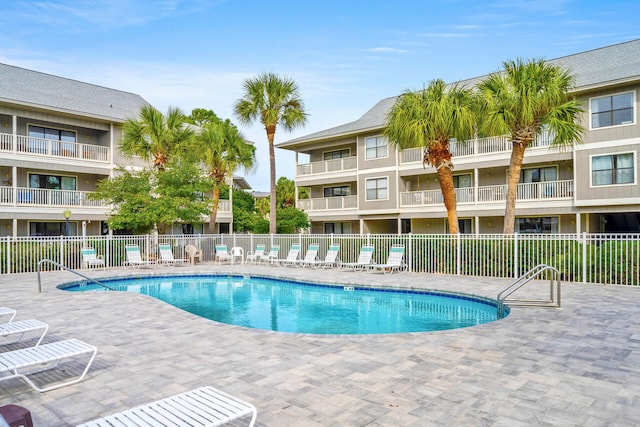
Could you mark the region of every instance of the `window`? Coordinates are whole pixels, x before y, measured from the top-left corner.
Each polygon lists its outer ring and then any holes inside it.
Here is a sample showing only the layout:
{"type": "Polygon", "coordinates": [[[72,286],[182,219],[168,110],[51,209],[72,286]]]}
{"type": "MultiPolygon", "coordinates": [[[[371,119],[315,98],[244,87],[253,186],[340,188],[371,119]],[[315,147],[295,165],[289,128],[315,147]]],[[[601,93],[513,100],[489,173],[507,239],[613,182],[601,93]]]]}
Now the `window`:
{"type": "Polygon", "coordinates": [[[386,139],[382,137],[370,137],[365,139],[366,156],[364,157],[367,159],[371,159],[382,158],[387,157],[388,144],[386,139]]]}
{"type": "Polygon", "coordinates": [[[351,232],[350,222],[337,222],[335,223],[324,223],[324,234],[350,234],[351,232]]]}
{"type": "Polygon", "coordinates": [[[557,169],[554,165],[549,167],[533,168],[522,169],[520,176],[520,183],[531,183],[540,182],[557,181],[557,169]]]}
{"type": "Polygon", "coordinates": [[[52,144],[51,150],[53,155],[73,155],[75,149],[76,133],[72,131],[69,131],[30,125],[28,128],[29,137],[34,138],[29,140],[29,151],[42,154],[47,154],[47,140],[57,141],[52,144]]]}
{"type": "Polygon", "coordinates": [[[453,182],[454,188],[468,188],[472,186],[471,183],[471,174],[467,174],[463,175],[456,175],[451,178],[453,178],[453,182]]]}
{"type": "Polygon", "coordinates": [[[539,217],[535,218],[516,218],[515,230],[520,233],[534,233],[547,234],[558,233],[558,217],[539,217]]]}
{"type": "Polygon", "coordinates": [[[388,199],[388,189],[387,178],[378,178],[374,179],[370,179],[366,180],[366,200],[384,200],[388,199]]]}
{"type": "MultiPolygon", "coordinates": [[[[472,220],[470,219],[458,219],[458,225],[459,233],[462,234],[471,234],[473,233],[472,228],[472,220]]],[[[445,225],[446,233],[449,233],[450,231],[448,220],[445,219],[445,225]]]]}
{"type": "Polygon", "coordinates": [[[347,149],[342,149],[333,151],[325,152],[323,154],[323,159],[326,160],[331,160],[343,158],[348,157],[350,157],[350,149],[346,148],[347,149]]]}
{"type": "Polygon", "coordinates": [[[634,182],[634,153],[625,153],[623,154],[596,156],[591,157],[592,179],[592,186],[623,184],[629,184],[634,182]]]}
{"type": "Polygon", "coordinates": [[[634,97],[632,92],[603,97],[591,99],[591,122],[592,128],[598,128],[626,124],[630,124],[634,122],[634,97]]]}
{"type": "MultiPolygon", "coordinates": [[[[66,235],[66,221],[61,222],[30,222],[29,227],[29,236],[61,236],[66,235]]],[[[74,222],[69,222],[69,230],[68,235],[73,236],[77,235],[77,224],[74,222]]]]}
{"type": "Polygon", "coordinates": [[[348,186],[337,186],[335,187],[325,187],[324,190],[324,197],[340,197],[349,196],[350,194],[350,187],[348,186]]]}
{"type": "Polygon", "coordinates": [[[29,174],[29,188],[55,189],[58,190],[71,190],[73,191],[77,189],[76,184],[76,177],[34,174],[29,174]]]}

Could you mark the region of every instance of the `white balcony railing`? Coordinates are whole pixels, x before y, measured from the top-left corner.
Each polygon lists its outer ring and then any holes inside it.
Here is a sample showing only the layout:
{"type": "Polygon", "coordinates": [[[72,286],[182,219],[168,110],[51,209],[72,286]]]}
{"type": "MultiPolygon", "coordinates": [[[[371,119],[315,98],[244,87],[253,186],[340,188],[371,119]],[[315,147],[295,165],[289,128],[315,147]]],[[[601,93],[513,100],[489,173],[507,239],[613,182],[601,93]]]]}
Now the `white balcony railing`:
{"type": "MultiPolygon", "coordinates": [[[[573,198],[573,180],[566,180],[562,181],[555,181],[532,183],[522,183],[518,185],[517,194],[517,200],[560,200],[573,198]]],[[[414,206],[439,205],[443,204],[443,198],[440,190],[426,190],[422,191],[405,192],[401,193],[401,206],[414,206]]],[[[477,203],[493,203],[506,200],[507,185],[494,185],[492,186],[481,186],[477,188],[477,203]]],[[[455,189],[458,204],[469,203],[476,203],[474,198],[475,190],[473,187],[455,189]]]]}
{"type": "Polygon", "coordinates": [[[297,165],[297,176],[304,175],[317,174],[350,170],[355,170],[357,167],[357,158],[353,155],[352,157],[348,157],[337,159],[321,161],[297,165]]]}
{"type": "Polygon", "coordinates": [[[231,201],[229,200],[219,200],[218,205],[218,212],[225,213],[230,213],[232,210],[231,205],[231,201]]]}
{"type": "Polygon", "coordinates": [[[88,161],[108,162],[108,147],[80,143],[46,139],[18,135],[16,142],[11,134],[2,133],[0,136],[0,151],[10,152],[25,153],[35,155],[65,158],[78,159],[88,161]]]}
{"type": "Polygon", "coordinates": [[[5,205],[30,206],[57,206],[66,207],[71,206],[94,207],[107,207],[108,205],[99,200],[91,200],[86,196],[92,192],[81,191],[59,190],[17,187],[14,194],[14,187],[4,186],[0,188],[0,204],[5,205]]]}
{"type": "MultiPolygon", "coordinates": [[[[450,144],[450,151],[454,157],[462,157],[511,152],[511,143],[507,136],[502,136],[486,137],[469,140],[462,142],[452,141],[450,144]]],[[[400,164],[422,162],[424,149],[419,147],[400,151],[400,164]]],[[[544,132],[528,145],[531,148],[549,147],[553,141],[553,135],[549,132],[544,132]]]]}
{"type": "Polygon", "coordinates": [[[354,209],[357,208],[357,198],[356,194],[351,196],[303,199],[297,201],[297,207],[302,210],[306,211],[329,210],[354,209]]]}

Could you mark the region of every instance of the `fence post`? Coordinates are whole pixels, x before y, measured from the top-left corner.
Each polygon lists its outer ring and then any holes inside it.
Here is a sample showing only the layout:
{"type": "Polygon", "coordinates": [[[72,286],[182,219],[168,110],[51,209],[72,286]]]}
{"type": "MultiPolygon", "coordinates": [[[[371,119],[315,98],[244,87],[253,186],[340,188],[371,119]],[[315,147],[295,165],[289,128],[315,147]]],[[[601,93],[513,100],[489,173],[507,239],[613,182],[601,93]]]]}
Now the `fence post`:
{"type": "Polygon", "coordinates": [[[456,275],[460,275],[461,263],[461,249],[460,247],[461,239],[459,231],[456,235],[456,275]]]}
{"type": "Polygon", "coordinates": [[[514,254],[513,259],[514,265],[513,263],[514,273],[514,279],[519,277],[518,258],[519,258],[518,253],[519,248],[518,247],[518,234],[516,231],[514,234],[514,254]]]}
{"type": "Polygon", "coordinates": [[[407,243],[408,248],[407,255],[408,256],[407,269],[410,272],[414,271],[413,270],[413,266],[412,245],[412,233],[408,233],[407,240],[408,238],[408,245],[407,243]]]}
{"type": "Polygon", "coordinates": [[[60,238],[60,247],[59,254],[60,254],[58,262],[63,265],[65,265],[64,246],[64,236],[61,235],[60,238]]]}
{"type": "Polygon", "coordinates": [[[587,283],[587,249],[586,245],[587,241],[586,236],[586,232],[583,232],[582,235],[582,281],[583,283],[587,283]]]}
{"type": "Polygon", "coordinates": [[[10,241],[11,237],[7,234],[7,240],[5,253],[6,255],[6,268],[7,274],[11,274],[11,261],[10,263],[11,257],[11,248],[10,241]]]}

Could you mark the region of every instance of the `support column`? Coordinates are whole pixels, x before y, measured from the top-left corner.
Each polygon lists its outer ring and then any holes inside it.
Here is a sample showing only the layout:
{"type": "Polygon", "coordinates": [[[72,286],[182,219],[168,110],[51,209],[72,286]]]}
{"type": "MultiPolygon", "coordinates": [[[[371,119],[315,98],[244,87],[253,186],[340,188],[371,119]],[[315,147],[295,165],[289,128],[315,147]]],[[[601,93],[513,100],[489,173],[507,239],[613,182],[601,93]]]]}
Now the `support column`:
{"type": "Polygon", "coordinates": [[[575,220],[576,230],[576,234],[579,235],[581,231],[581,215],[579,212],[575,214],[576,218],[575,220]]]}
{"type": "Polygon", "coordinates": [[[13,218],[12,221],[12,233],[13,237],[17,237],[18,233],[18,222],[17,218],[13,218]]]}

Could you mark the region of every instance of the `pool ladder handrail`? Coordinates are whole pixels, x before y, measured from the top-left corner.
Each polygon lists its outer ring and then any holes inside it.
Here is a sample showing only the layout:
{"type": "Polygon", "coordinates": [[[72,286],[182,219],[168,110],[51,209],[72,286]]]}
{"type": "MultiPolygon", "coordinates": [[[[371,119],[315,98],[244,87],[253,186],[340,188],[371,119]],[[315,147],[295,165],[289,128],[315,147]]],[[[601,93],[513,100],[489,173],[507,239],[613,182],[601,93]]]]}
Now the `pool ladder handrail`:
{"type": "Polygon", "coordinates": [[[505,310],[504,306],[506,302],[513,306],[532,306],[560,308],[561,292],[560,272],[554,267],[544,264],[539,264],[518,278],[500,291],[497,296],[497,312],[498,318],[503,318],[505,310]],[[544,272],[550,272],[550,294],[548,300],[538,300],[540,299],[529,300],[507,299],[508,297],[528,283],[535,279],[539,278],[544,272]]]}
{"type": "Polygon", "coordinates": [[[37,273],[38,281],[38,293],[42,293],[41,280],[41,268],[42,264],[47,263],[52,264],[64,270],[68,271],[107,289],[113,291],[114,289],[98,281],[64,265],[55,261],[48,259],[43,259],[38,262],[38,269],[37,273]]]}

